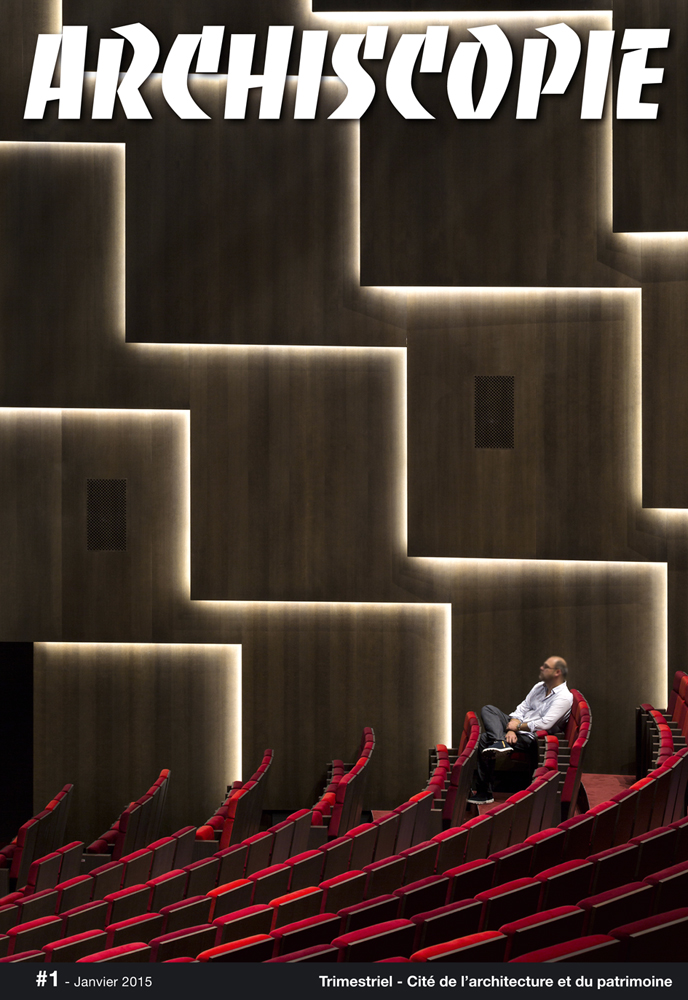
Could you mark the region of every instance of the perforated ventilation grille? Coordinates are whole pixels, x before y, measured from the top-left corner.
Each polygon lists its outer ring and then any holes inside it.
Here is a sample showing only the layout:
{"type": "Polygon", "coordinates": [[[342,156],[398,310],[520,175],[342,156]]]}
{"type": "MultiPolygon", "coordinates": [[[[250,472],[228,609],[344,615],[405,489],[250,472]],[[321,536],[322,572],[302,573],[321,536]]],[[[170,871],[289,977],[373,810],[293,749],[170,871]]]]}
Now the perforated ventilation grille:
{"type": "Polygon", "coordinates": [[[126,551],[127,523],[126,495],[127,481],[123,479],[87,479],[87,549],[94,551],[126,551]]]}
{"type": "Polygon", "coordinates": [[[514,449],[514,376],[475,376],[475,448],[514,449]]]}

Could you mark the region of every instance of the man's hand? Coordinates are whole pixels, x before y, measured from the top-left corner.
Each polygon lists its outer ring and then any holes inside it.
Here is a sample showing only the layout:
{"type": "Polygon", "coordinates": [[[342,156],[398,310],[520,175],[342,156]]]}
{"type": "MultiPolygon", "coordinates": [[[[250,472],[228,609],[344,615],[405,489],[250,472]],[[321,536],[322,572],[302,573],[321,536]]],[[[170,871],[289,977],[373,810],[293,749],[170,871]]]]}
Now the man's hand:
{"type": "Polygon", "coordinates": [[[517,744],[517,736],[514,730],[508,729],[505,735],[506,742],[510,744],[517,744]]]}
{"type": "Polygon", "coordinates": [[[515,732],[519,730],[520,724],[520,720],[516,718],[511,718],[507,726],[507,732],[512,731],[510,732],[515,732]]]}

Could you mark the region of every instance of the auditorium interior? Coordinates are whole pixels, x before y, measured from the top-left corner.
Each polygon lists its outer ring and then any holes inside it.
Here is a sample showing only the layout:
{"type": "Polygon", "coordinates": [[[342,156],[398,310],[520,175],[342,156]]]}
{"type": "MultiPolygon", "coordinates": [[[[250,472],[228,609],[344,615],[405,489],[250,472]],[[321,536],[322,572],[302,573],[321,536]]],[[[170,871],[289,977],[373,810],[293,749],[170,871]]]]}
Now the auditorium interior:
{"type": "Polygon", "coordinates": [[[481,2],[478,18],[465,3],[386,3],[382,14],[367,0],[177,0],[4,0],[0,44],[0,567],[4,785],[0,830],[0,960],[68,961],[109,950],[128,960],[268,960],[308,952],[303,961],[506,960],[586,938],[577,954],[624,962],[650,927],[647,957],[669,955],[688,924],[688,908],[668,928],[658,915],[685,907],[688,872],[686,803],[688,707],[688,63],[679,56],[688,13],[670,0],[570,0],[560,12],[538,3],[481,2]],[[670,27],[673,42],[647,56],[664,81],[643,88],[642,100],[660,103],[656,120],[616,120],[613,90],[623,54],[617,40],[605,113],[600,120],[580,120],[583,61],[564,94],[541,97],[537,120],[516,119],[517,74],[491,120],[457,121],[447,98],[446,72],[413,74],[413,90],[432,118],[405,120],[385,96],[385,61],[365,63],[377,93],[360,121],[329,118],[348,92],[329,67],[313,121],[294,118],[300,39],[303,31],[328,30],[327,67],[338,35],[386,24],[388,53],[402,35],[448,24],[448,53],[477,25],[499,23],[517,53],[541,26],[565,21],[587,46],[590,30],[670,27]],[[141,86],[151,120],[90,119],[99,40],[139,20],[156,34],[164,58],[178,34],[224,24],[223,66],[231,33],[255,33],[257,74],[271,24],[296,28],[280,119],[259,119],[260,88],[250,90],[246,119],[225,120],[223,78],[192,73],[188,89],[208,118],[182,121],[165,102],[159,68],[141,86]],[[482,704],[513,710],[534,683],[545,657],[565,656],[578,713],[566,736],[540,739],[539,791],[507,788],[494,807],[466,808],[466,783],[482,704]],[[89,25],[82,116],[60,120],[54,99],[40,121],[22,118],[37,37],[64,25],[89,25]],[[525,926],[545,900],[541,872],[577,862],[578,889],[551,889],[550,907],[568,908],[557,933],[525,926]],[[441,933],[413,917],[481,894],[481,906],[441,933]],[[366,869],[339,909],[359,910],[341,922],[323,884],[366,869]],[[55,929],[57,916],[107,897],[107,916],[55,929]],[[139,887],[181,869],[187,882],[160,890],[157,911],[139,887]],[[507,934],[500,886],[517,882],[508,905],[526,924],[507,934]],[[182,901],[193,897],[197,940],[183,944],[182,901]],[[252,906],[271,911],[241,924],[232,938],[229,916],[252,906]],[[148,835],[126,836],[146,802],[148,835]],[[277,930],[330,915],[320,930],[277,930]],[[375,915],[361,916],[368,899],[384,899],[375,915]],[[277,847],[280,823],[294,843],[277,847]],[[82,880],[61,899],[66,877],[82,880]]]}

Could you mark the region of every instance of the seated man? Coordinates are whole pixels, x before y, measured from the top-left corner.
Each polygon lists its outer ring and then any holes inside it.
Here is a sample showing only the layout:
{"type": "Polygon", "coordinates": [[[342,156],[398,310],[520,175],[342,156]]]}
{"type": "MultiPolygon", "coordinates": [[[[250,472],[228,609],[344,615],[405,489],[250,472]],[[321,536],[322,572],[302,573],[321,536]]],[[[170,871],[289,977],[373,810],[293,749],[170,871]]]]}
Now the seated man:
{"type": "Polygon", "coordinates": [[[536,755],[536,732],[543,730],[553,733],[561,732],[571,710],[573,698],[566,684],[567,670],[566,662],[559,656],[551,656],[540,667],[539,680],[518,707],[508,716],[493,705],[483,706],[481,713],[484,729],[479,738],[474,787],[466,801],[475,804],[488,804],[494,801],[491,785],[494,762],[498,753],[507,755],[516,748],[536,755]]]}

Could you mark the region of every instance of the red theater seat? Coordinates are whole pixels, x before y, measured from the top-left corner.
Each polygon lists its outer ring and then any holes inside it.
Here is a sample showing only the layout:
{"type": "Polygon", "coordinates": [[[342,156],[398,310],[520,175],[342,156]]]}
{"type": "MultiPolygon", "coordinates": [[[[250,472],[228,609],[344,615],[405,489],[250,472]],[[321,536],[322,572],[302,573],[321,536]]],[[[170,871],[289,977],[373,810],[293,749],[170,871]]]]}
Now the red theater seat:
{"type": "Polygon", "coordinates": [[[152,938],[163,933],[163,915],[158,913],[148,913],[116,923],[108,925],[105,929],[107,937],[105,944],[106,948],[113,948],[122,945],[142,941],[147,942],[152,938]]]}
{"type": "Polygon", "coordinates": [[[239,879],[226,885],[218,886],[206,895],[211,899],[210,920],[214,920],[225,915],[250,906],[253,901],[254,882],[249,879],[239,879]]]}
{"type": "Polygon", "coordinates": [[[268,934],[271,930],[274,913],[272,906],[262,904],[257,904],[225,915],[214,920],[213,924],[218,928],[217,944],[224,944],[258,934],[268,934]]]}
{"type": "Polygon", "coordinates": [[[571,905],[590,894],[590,885],[594,866],[588,860],[571,860],[541,872],[535,877],[542,883],[542,889],[540,899],[540,905],[542,909],[549,909],[565,905],[571,905]]]}
{"type": "Polygon", "coordinates": [[[311,886],[291,892],[270,901],[273,913],[272,929],[319,914],[323,903],[323,890],[318,887],[311,886]]]}
{"type": "Polygon", "coordinates": [[[488,930],[466,936],[422,949],[413,953],[411,957],[411,962],[502,962],[507,938],[498,931],[488,930]]]}
{"type": "Polygon", "coordinates": [[[684,960],[686,943],[688,932],[688,907],[682,907],[619,926],[610,930],[609,935],[619,940],[625,948],[621,961],[640,962],[675,962],[684,960]]]}
{"type": "Polygon", "coordinates": [[[396,919],[399,912],[399,899],[391,893],[338,910],[338,914],[341,919],[341,930],[342,934],[356,931],[379,923],[396,919]]]}
{"type": "Polygon", "coordinates": [[[643,882],[631,882],[626,885],[579,900],[577,905],[587,913],[584,933],[589,934],[607,933],[610,928],[621,923],[644,918],[650,915],[653,899],[653,887],[643,882]]]}
{"type": "Polygon", "coordinates": [[[440,875],[427,878],[401,887],[395,890],[393,894],[399,898],[400,902],[399,917],[410,918],[416,914],[442,906],[446,904],[450,881],[446,876],[440,875]]]}
{"type": "Polygon", "coordinates": [[[373,962],[388,957],[400,955],[408,957],[411,953],[415,934],[415,925],[409,920],[396,919],[378,924],[342,935],[332,940],[331,944],[339,949],[338,960],[346,962],[373,962]]]}
{"type": "Polygon", "coordinates": [[[212,901],[209,896],[200,896],[190,897],[162,908],[160,912],[163,919],[163,926],[159,934],[168,934],[185,928],[202,924],[210,921],[210,913],[212,901]]]}
{"type": "Polygon", "coordinates": [[[447,891],[447,902],[453,902],[474,897],[479,893],[492,887],[496,865],[493,861],[485,859],[465,863],[453,869],[446,870],[443,874],[451,881],[447,891]]]}
{"type": "Polygon", "coordinates": [[[510,960],[514,963],[524,962],[531,963],[588,962],[614,962],[620,960],[621,949],[620,942],[611,936],[602,934],[597,934],[582,937],[563,943],[532,951],[510,960]]]}
{"type": "Polygon", "coordinates": [[[319,945],[293,952],[266,960],[267,964],[272,963],[326,962],[336,962],[338,957],[339,952],[338,948],[329,945],[319,945]]]}
{"type": "Polygon", "coordinates": [[[533,913],[537,910],[541,887],[540,882],[533,878],[521,878],[478,894],[475,898],[483,902],[483,911],[481,917],[481,930],[496,930],[509,919],[513,920],[533,913]]]}
{"type": "Polygon", "coordinates": [[[214,946],[217,934],[217,928],[213,925],[204,924],[167,934],[154,938],[150,942],[152,962],[162,962],[173,958],[186,957],[194,958],[201,952],[214,946]]]}
{"type": "Polygon", "coordinates": [[[198,962],[264,962],[272,958],[275,944],[274,940],[270,935],[262,934],[257,934],[236,941],[210,948],[198,954],[198,962]]]}
{"type": "Polygon", "coordinates": [[[536,946],[541,948],[556,944],[564,940],[576,938],[583,934],[585,912],[576,906],[562,906],[555,908],[541,911],[537,913],[502,925],[499,929],[507,938],[506,950],[504,960],[506,961],[532,950],[536,946]]]}
{"type": "Polygon", "coordinates": [[[272,930],[271,935],[275,941],[275,956],[287,954],[320,945],[328,944],[339,933],[341,921],[340,917],[335,914],[328,913],[309,917],[272,930]]]}
{"type": "Polygon", "coordinates": [[[466,899],[416,915],[411,918],[417,929],[414,941],[414,951],[479,932],[482,904],[480,900],[466,899]]]}
{"type": "Polygon", "coordinates": [[[56,963],[75,962],[80,958],[93,952],[93,948],[102,949],[106,944],[106,932],[98,930],[92,930],[84,933],[60,939],[45,945],[43,949],[46,962],[56,963]]]}
{"type": "Polygon", "coordinates": [[[131,962],[146,963],[151,960],[151,948],[149,944],[142,942],[136,942],[85,956],[77,960],[77,963],[127,963],[131,962]]]}
{"type": "Polygon", "coordinates": [[[643,882],[652,887],[654,891],[653,913],[659,913],[671,910],[682,906],[688,898],[688,860],[668,867],[646,877],[643,882]]]}

